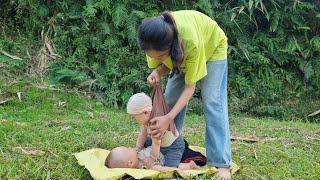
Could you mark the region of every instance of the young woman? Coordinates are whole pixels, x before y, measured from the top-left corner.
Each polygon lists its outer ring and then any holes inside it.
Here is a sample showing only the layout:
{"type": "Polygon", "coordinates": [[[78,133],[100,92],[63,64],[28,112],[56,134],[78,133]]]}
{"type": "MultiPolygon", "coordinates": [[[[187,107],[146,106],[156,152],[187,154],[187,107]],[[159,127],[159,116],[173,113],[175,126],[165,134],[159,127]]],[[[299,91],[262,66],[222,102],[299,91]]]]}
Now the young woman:
{"type": "Polygon", "coordinates": [[[231,156],[230,135],[228,115],[227,92],[227,38],[222,30],[215,21],[200,12],[189,10],[184,10],[180,11],[172,12],[165,11],[159,16],[145,19],[140,26],[138,32],[138,42],[140,47],[146,52],[148,65],[149,67],[154,69],[147,79],[148,83],[153,86],[160,83],[160,77],[169,74],[168,82],[165,91],[165,97],[171,109],[167,115],[158,117],[151,120],[151,134],[159,138],[166,130],[170,122],[174,120],[178,131],[181,132],[185,117],[187,104],[193,95],[196,87],[197,82],[201,82],[201,91],[204,108],[204,114],[206,122],[206,139],[207,165],[219,168],[218,176],[222,179],[230,179],[230,167],[232,163],[231,156]]]}

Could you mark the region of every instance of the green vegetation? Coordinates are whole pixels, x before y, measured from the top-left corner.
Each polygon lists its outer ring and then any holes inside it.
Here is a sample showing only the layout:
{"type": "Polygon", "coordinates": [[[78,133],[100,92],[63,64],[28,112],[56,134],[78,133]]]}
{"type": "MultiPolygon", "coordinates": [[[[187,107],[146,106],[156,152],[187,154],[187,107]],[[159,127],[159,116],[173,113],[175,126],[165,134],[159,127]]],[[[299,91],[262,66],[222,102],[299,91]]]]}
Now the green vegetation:
{"type": "MultiPolygon", "coordinates": [[[[170,0],[145,2],[140,0],[124,1],[120,0],[52,1],[20,0],[18,1],[7,1],[1,4],[0,15],[0,49],[19,56],[23,58],[26,66],[25,71],[42,76],[45,81],[51,84],[62,84],[85,91],[93,97],[103,99],[103,103],[113,107],[123,107],[132,94],[139,91],[150,92],[145,80],[148,73],[143,52],[138,49],[136,42],[136,30],[142,19],[156,15],[165,10],[194,9],[202,12],[214,18],[224,30],[229,38],[229,91],[230,107],[233,112],[242,113],[248,113],[260,116],[270,116],[283,119],[296,119],[305,118],[310,121],[315,121],[311,118],[306,118],[308,114],[319,109],[320,69],[320,35],[320,26],[319,1],[291,1],[279,0],[267,1],[255,0],[243,1],[207,0],[185,1],[170,0]],[[305,102],[311,102],[309,106],[305,107],[305,102]]],[[[195,96],[200,97],[199,90],[195,96]]]]}
{"type": "MultiPolygon", "coordinates": [[[[311,117],[306,116],[320,108],[320,16],[319,12],[320,1],[296,1],[274,0],[270,1],[252,0],[204,0],[186,1],[180,0],[148,1],[134,0],[130,1],[112,0],[61,1],[11,0],[1,3],[0,16],[0,179],[91,179],[90,173],[78,165],[72,153],[94,148],[110,149],[119,145],[133,146],[139,129],[137,124],[122,110],[129,97],[134,93],[143,91],[150,94],[151,88],[145,83],[148,73],[144,53],[138,49],[136,42],[136,31],[139,24],[144,18],[156,15],[165,10],[194,9],[202,12],[215,19],[225,31],[229,39],[229,105],[231,133],[235,138],[240,138],[253,136],[259,138],[258,143],[239,140],[232,141],[233,159],[242,169],[234,175],[234,179],[316,179],[320,177],[320,135],[319,114],[311,117]],[[23,59],[7,56],[5,52],[23,59]]],[[[200,87],[198,87],[195,95],[189,105],[190,110],[186,120],[184,135],[191,145],[205,146],[204,135],[205,126],[201,108],[200,87]]],[[[208,179],[213,178],[200,176],[196,179],[208,179]]]]}
{"type": "MultiPolygon", "coordinates": [[[[90,179],[89,173],[82,167],[78,165],[73,153],[95,148],[101,148],[110,149],[119,145],[128,146],[134,146],[139,127],[124,111],[107,108],[100,102],[87,97],[76,92],[68,92],[68,90],[55,87],[50,87],[43,84],[36,84],[23,78],[12,81],[1,79],[0,87],[2,95],[9,95],[12,99],[0,105],[0,179],[90,179]],[[16,96],[16,92],[21,92],[21,101],[16,96]],[[30,155],[26,153],[33,153],[36,155],[30,155]]],[[[234,175],[234,179],[315,179],[320,176],[319,146],[320,142],[320,125],[316,123],[307,123],[299,121],[279,121],[275,119],[257,118],[252,118],[241,116],[234,116],[230,112],[231,134],[236,137],[242,137],[255,136],[261,140],[257,142],[249,142],[237,140],[232,141],[233,159],[242,169],[234,175]]],[[[194,114],[188,114],[183,134],[191,145],[204,146],[204,132],[205,128],[204,117],[194,114]]],[[[212,177],[205,177],[201,176],[196,179],[209,179],[212,177]]]]}

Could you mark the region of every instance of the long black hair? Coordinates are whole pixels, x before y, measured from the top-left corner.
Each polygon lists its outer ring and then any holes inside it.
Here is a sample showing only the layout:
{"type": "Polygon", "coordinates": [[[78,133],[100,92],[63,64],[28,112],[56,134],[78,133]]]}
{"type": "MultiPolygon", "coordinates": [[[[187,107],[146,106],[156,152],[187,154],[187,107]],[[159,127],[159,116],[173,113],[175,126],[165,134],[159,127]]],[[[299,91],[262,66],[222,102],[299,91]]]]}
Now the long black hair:
{"type": "Polygon", "coordinates": [[[169,11],[163,11],[160,16],[145,19],[139,27],[138,32],[138,43],[140,47],[144,50],[151,50],[162,51],[170,49],[170,54],[173,64],[173,69],[170,75],[171,77],[175,74],[180,74],[180,65],[182,64],[184,57],[184,49],[181,41],[179,35],[176,24],[172,16],[169,11]]]}

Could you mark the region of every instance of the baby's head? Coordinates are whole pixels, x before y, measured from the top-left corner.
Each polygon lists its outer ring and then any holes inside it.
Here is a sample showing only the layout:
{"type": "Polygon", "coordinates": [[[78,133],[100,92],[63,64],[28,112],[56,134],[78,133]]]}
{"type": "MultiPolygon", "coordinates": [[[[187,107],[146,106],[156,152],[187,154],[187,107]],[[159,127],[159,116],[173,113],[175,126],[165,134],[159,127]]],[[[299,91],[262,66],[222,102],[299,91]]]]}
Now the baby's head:
{"type": "Polygon", "coordinates": [[[105,166],[109,168],[137,168],[139,164],[139,160],[137,154],[137,152],[132,148],[128,148],[121,146],[122,147],[117,147],[111,150],[105,161],[105,166]]]}
{"type": "Polygon", "coordinates": [[[142,125],[146,125],[148,122],[151,114],[152,108],[152,102],[151,98],[144,93],[137,93],[130,97],[130,98],[127,104],[127,110],[128,114],[134,118],[138,123],[142,125]]]}

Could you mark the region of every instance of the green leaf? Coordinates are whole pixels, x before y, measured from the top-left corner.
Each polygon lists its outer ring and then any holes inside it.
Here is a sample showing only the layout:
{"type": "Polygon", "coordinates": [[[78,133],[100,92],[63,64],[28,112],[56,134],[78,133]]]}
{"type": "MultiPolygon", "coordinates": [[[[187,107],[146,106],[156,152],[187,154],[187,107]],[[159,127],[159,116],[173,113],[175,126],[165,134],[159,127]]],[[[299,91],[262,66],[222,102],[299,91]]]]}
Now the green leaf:
{"type": "Polygon", "coordinates": [[[241,7],[239,11],[239,14],[241,14],[241,13],[244,9],[246,7],[242,6],[241,7]]]}
{"type": "Polygon", "coordinates": [[[8,65],[12,67],[21,67],[26,64],[25,63],[23,60],[13,59],[7,56],[0,54],[0,63],[3,63],[8,65]]]}
{"type": "Polygon", "coordinates": [[[44,6],[40,6],[38,10],[38,16],[42,17],[46,17],[49,13],[49,9],[48,8],[44,6]]]}
{"type": "Polygon", "coordinates": [[[193,5],[193,8],[198,9],[208,15],[208,16],[213,17],[212,8],[212,4],[207,0],[198,0],[198,2],[193,5]]]}
{"type": "Polygon", "coordinates": [[[259,3],[262,3],[260,1],[262,0],[255,0],[255,8],[257,8],[259,3]]]}
{"type": "Polygon", "coordinates": [[[251,9],[253,4],[253,0],[249,0],[249,11],[251,9]]]}
{"type": "Polygon", "coordinates": [[[316,51],[320,51],[320,37],[317,37],[312,40],[312,44],[316,51]]]}
{"type": "Polygon", "coordinates": [[[98,25],[100,31],[104,34],[110,34],[111,30],[110,31],[110,26],[107,22],[103,21],[101,22],[99,22],[98,25]]]}
{"type": "Polygon", "coordinates": [[[236,13],[232,13],[231,19],[229,20],[233,21],[235,19],[236,15],[236,13]]]}
{"type": "Polygon", "coordinates": [[[80,31],[82,29],[80,28],[76,25],[72,25],[71,27],[71,31],[74,32],[80,31]]]}
{"type": "Polygon", "coordinates": [[[104,11],[104,13],[111,13],[111,4],[110,0],[102,0],[100,1],[95,3],[95,7],[104,11]]]}
{"type": "Polygon", "coordinates": [[[128,11],[124,4],[117,4],[113,10],[112,19],[113,17],[113,22],[116,27],[120,27],[124,25],[124,23],[128,18],[127,19],[128,13],[128,11]]]}
{"type": "Polygon", "coordinates": [[[133,14],[140,18],[146,18],[147,16],[145,12],[136,10],[133,10],[132,13],[133,14]]]}
{"type": "Polygon", "coordinates": [[[301,63],[299,66],[301,70],[304,74],[304,77],[306,78],[307,82],[313,74],[314,76],[314,71],[311,63],[309,62],[305,63],[301,63]]]}
{"type": "Polygon", "coordinates": [[[310,27],[305,26],[301,26],[299,27],[298,28],[298,29],[307,30],[311,30],[310,27]]]}
{"type": "Polygon", "coordinates": [[[271,32],[276,32],[279,22],[280,18],[280,14],[278,12],[277,14],[276,12],[275,17],[273,17],[271,22],[270,29],[271,32]]]}
{"type": "Polygon", "coordinates": [[[84,7],[84,10],[83,15],[86,17],[94,17],[97,11],[93,5],[92,4],[88,4],[88,5],[84,7]]]}

